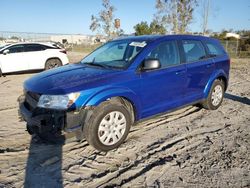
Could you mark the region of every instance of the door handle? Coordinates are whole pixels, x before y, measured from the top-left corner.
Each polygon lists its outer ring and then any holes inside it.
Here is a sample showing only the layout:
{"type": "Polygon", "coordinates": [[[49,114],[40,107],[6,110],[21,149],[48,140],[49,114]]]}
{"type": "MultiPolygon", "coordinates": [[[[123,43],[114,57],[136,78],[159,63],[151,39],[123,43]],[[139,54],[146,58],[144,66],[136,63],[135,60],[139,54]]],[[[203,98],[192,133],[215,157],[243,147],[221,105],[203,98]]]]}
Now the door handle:
{"type": "Polygon", "coordinates": [[[180,71],[176,71],[176,75],[182,74],[185,73],[185,70],[178,70],[180,71]]]}
{"type": "Polygon", "coordinates": [[[211,64],[207,64],[206,67],[209,68],[214,65],[213,64],[212,62],[211,64]]]}

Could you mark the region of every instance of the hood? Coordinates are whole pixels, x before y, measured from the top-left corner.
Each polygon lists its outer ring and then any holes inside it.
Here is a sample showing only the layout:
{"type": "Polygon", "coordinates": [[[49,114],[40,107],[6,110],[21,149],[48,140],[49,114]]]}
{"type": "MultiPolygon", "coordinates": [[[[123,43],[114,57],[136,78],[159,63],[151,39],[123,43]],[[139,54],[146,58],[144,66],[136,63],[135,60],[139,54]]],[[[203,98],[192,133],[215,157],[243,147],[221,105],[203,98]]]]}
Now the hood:
{"type": "Polygon", "coordinates": [[[106,84],[111,81],[112,78],[122,72],[120,70],[104,69],[96,67],[89,66],[81,64],[71,64],[64,66],[58,68],[52,69],[38,74],[25,81],[24,86],[26,90],[42,94],[64,94],[81,91],[85,89],[88,89],[106,84]]]}

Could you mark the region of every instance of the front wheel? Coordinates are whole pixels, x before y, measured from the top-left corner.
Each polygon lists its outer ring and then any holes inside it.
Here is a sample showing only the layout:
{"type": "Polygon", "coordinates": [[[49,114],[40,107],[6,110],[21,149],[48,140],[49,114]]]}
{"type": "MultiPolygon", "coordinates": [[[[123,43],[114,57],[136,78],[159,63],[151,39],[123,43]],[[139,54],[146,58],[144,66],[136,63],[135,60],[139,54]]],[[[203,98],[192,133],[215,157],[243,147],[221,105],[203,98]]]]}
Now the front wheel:
{"type": "Polygon", "coordinates": [[[89,120],[84,127],[84,131],[85,137],[89,144],[98,150],[103,151],[108,151],[116,148],[121,145],[126,138],[129,132],[132,123],[131,116],[129,112],[125,106],[119,103],[115,102],[107,101],[102,104],[94,109],[93,113],[89,120]]]}
{"type": "Polygon", "coordinates": [[[208,96],[206,100],[202,103],[203,107],[210,110],[214,110],[218,109],[221,104],[223,100],[225,89],[225,85],[223,81],[216,79],[218,80],[215,80],[211,88],[208,96]]]}

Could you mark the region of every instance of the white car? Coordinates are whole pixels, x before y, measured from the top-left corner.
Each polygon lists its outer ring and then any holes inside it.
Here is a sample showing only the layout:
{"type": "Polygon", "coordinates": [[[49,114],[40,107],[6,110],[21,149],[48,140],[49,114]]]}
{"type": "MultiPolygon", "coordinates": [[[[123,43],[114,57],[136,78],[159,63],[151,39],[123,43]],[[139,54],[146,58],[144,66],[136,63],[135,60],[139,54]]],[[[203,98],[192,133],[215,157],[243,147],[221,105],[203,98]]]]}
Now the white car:
{"type": "Polygon", "coordinates": [[[17,43],[15,44],[10,44],[0,47],[0,76],[5,73],[9,73],[14,72],[30,70],[45,69],[45,70],[64,65],[70,62],[69,61],[65,50],[52,43],[17,43]]]}

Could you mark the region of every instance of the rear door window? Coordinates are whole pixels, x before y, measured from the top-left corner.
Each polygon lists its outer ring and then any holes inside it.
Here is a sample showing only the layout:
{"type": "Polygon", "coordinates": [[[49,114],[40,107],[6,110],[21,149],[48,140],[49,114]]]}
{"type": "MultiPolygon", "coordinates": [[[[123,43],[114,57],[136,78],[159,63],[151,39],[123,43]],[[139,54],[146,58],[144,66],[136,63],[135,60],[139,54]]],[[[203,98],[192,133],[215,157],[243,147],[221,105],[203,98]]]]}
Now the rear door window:
{"type": "Polygon", "coordinates": [[[206,58],[206,53],[202,43],[200,41],[196,40],[183,40],[182,43],[186,59],[186,62],[191,62],[198,61],[202,59],[206,58]]]}
{"type": "Polygon", "coordinates": [[[41,51],[45,49],[42,45],[38,44],[26,44],[25,47],[25,52],[30,52],[41,51]]]}

